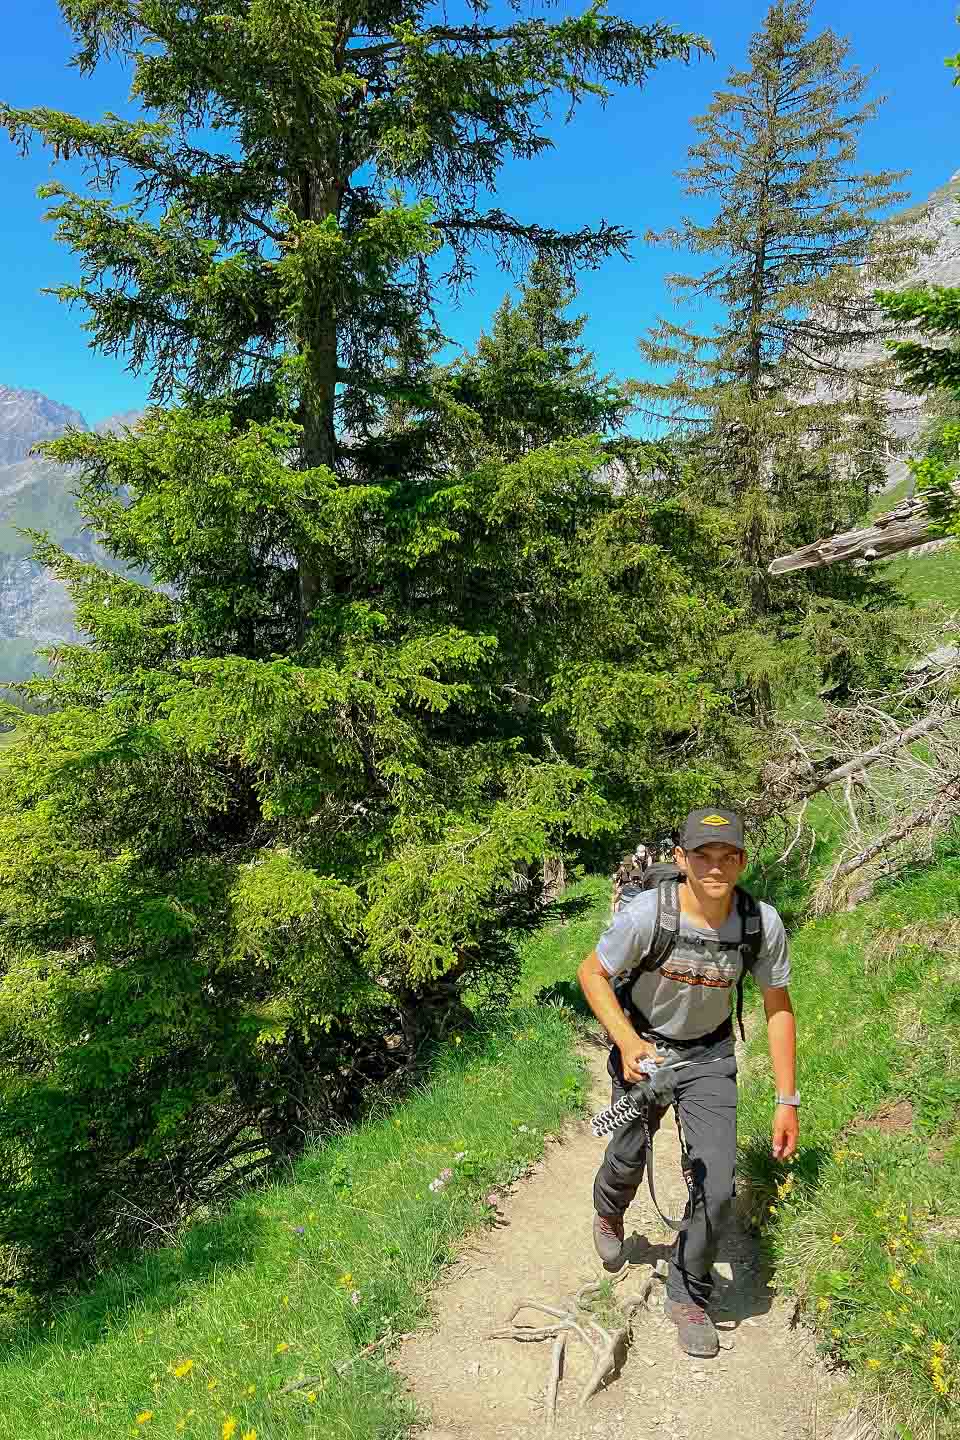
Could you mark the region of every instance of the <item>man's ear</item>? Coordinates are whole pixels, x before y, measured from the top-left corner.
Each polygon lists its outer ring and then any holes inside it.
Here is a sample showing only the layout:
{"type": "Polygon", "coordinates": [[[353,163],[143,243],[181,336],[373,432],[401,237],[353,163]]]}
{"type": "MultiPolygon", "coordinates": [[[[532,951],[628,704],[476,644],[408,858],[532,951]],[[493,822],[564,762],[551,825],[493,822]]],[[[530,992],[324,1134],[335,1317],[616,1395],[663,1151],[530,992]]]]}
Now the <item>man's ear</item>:
{"type": "Polygon", "coordinates": [[[679,846],[674,848],[674,862],[680,869],[684,875],[687,875],[687,865],[685,853],[679,846]]]}

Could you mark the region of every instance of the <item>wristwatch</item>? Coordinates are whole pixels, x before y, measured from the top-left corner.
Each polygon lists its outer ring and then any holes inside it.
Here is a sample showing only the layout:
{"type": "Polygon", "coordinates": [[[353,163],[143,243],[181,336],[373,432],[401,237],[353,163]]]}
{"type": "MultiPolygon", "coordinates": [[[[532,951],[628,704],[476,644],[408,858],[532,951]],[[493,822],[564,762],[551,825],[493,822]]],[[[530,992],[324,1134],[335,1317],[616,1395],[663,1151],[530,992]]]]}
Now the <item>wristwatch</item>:
{"type": "Polygon", "coordinates": [[[800,1095],[798,1091],[790,1095],[785,1095],[777,1093],[775,1102],[779,1105],[785,1105],[794,1107],[798,1107],[800,1103],[800,1095]]]}

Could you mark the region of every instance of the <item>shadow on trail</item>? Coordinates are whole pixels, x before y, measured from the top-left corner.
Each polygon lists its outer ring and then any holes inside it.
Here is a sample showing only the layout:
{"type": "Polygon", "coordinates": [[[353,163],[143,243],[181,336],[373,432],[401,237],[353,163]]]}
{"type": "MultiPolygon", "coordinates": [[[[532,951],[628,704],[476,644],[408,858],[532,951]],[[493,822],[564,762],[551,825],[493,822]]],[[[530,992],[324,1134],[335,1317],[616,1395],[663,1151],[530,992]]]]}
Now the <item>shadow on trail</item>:
{"type": "MultiPolygon", "coordinates": [[[[759,1239],[733,1221],[719,1244],[717,1264],[729,1266],[732,1278],[721,1275],[716,1278],[710,1312],[721,1334],[734,1331],[743,1323],[768,1313],[772,1304],[772,1292],[768,1287],[773,1271],[759,1239]]],[[[673,1251],[673,1241],[652,1242],[635,1230],[626,1236],[623,1254],[628,1266],[655,1269],[661,1275],[668,1265],[673,1251]]]]}

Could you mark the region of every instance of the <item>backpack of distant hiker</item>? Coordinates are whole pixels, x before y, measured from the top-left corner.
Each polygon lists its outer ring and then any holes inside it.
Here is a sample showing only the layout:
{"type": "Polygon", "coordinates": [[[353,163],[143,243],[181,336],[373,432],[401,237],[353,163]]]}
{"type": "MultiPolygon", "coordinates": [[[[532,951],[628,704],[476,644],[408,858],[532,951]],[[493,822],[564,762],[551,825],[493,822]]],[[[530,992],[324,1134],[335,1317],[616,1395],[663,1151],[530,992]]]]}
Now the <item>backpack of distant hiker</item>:
{"type": "MultiPolygon", "coordinates": [[[[652,940],[648,951],[630,970],[616,976],[612,982],[614,993],[626,1014],[633,1017],[632,988],[639,975],[661,969],[671,955],[679,937],[680,921],[680,886],[685,878],[678,866],[664,862],[651,865],[645,873],[640,890],[657,890],[657,913],[652,940]]],[[[736,886],[734,902],[741,919],[741,940],[735,944],[693,935],[686,937],[685,943],[716,952],[728,952],[735,948],[739,949],[743,967],[737,986],[736,1001],[736,1018],[741,1037],[745,1039],[743,1024],[743,988],[745,975],[752,972],[758,960],[763,941],[762,916],[758,902],[742,887],[736,886]]]]}

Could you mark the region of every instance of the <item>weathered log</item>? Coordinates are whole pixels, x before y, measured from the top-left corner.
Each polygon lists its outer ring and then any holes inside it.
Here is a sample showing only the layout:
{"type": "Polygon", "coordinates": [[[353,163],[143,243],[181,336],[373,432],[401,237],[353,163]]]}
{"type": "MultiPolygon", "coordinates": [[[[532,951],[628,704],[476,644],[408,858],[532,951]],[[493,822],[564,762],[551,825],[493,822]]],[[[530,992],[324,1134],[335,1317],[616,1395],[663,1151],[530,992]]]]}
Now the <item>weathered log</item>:
{"type": "MultiPolygon", "coordinates": [[[[892,510],[880,516],[869,526],[848,531],[813,542],[790,554],[775,558],[768,567],[768,574],[777,575],[853,560],[874,561],[929,542],[937,538],[929,515],[927,498],[923,495],[907,498],[892,510]]],[[[954,494],[960,496],[960,480],[950,486],[954,494]]]]}

